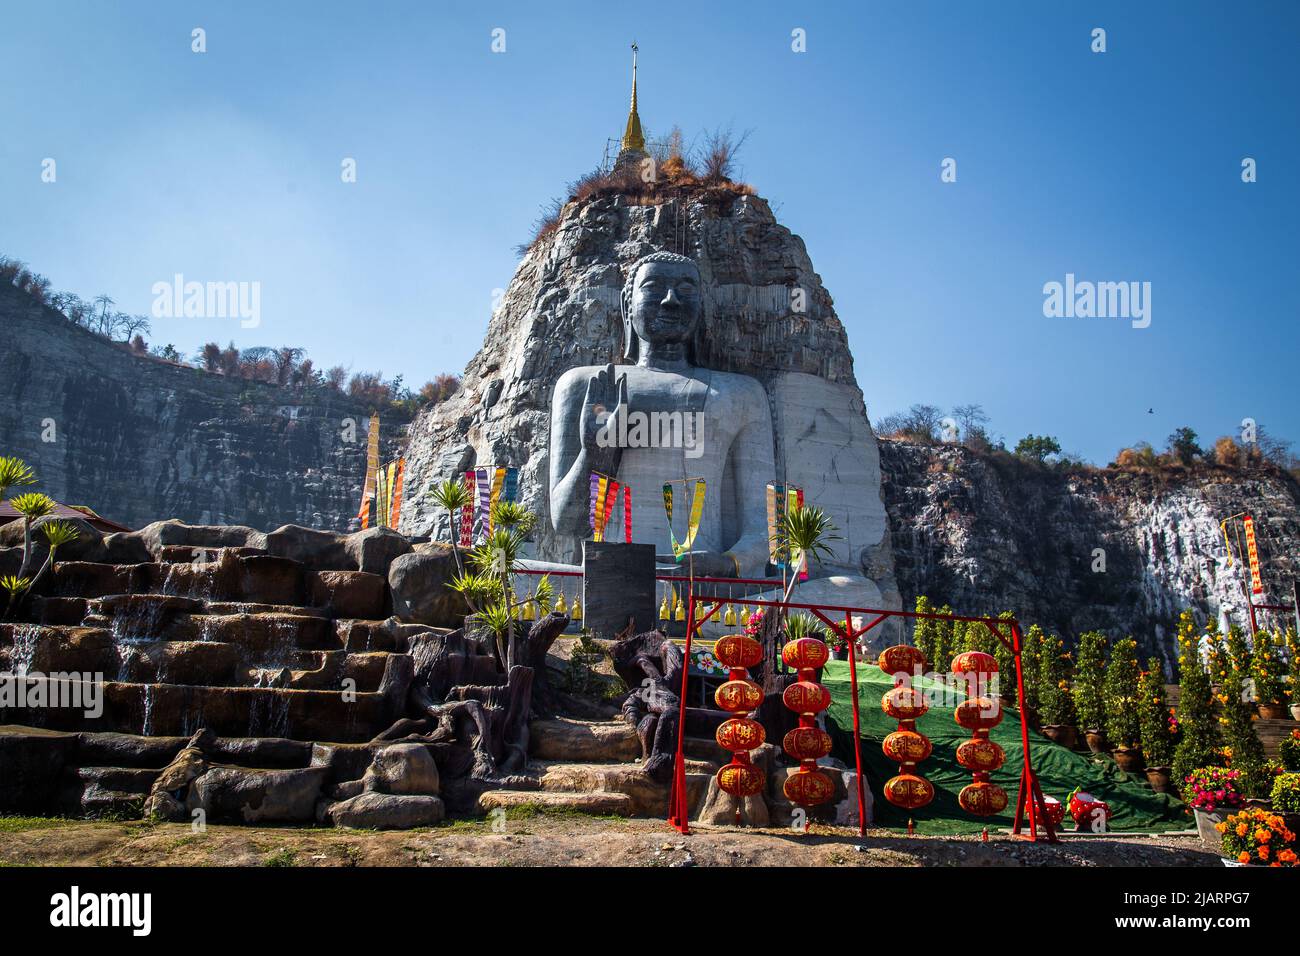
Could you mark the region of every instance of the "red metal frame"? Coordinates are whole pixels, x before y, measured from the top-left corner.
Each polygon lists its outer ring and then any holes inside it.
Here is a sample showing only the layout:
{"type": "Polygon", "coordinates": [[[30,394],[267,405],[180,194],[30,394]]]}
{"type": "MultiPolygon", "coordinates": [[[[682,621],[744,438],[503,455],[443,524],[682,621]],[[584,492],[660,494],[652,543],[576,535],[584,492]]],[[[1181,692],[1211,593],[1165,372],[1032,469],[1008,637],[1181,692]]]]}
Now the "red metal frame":
{"type": "MultiPolygon", "coordinates": [[[[685,714],[692,639],[695,632],[726,604],[742,604],[763,607],[808,610],[829,626],[838,626],[822,611],[844,613],[846,635],[849,645],[860,836],[866,833],[864,779],[862,771],[859,702],[854,643],[860,636],[891,617],[982,623],[1015,657],[1018,700],[1024,700],[1024,678],[1021,657],[1022,640],[1019,623],[1014,619],[808,604],[747,598],[696,597],[692,591],[688,596],[687,627],[679,702],[678,740],[669,803],[668,823],[683,834],[689,833],[689,798],[685,780],[684,747],[685,714]],[[876,618],[862,628],[854,629],[852,622],[854,613],[875,614],[876,618]],[[713,605],[696,621],[696,602],[713,605]],[[1010,641],[1002,632],[1002,625],[1010,627],[1010,641]]],[[[1028,727],[1024,709],[1019,708],[1023,757],[1019,789],[1012,833],[1030,841],[1037,841],[1039,825],[1044,828],[1046,842],[1059,842],[1047,811],[1044,797],[1032,764],[1028,727]]]]}

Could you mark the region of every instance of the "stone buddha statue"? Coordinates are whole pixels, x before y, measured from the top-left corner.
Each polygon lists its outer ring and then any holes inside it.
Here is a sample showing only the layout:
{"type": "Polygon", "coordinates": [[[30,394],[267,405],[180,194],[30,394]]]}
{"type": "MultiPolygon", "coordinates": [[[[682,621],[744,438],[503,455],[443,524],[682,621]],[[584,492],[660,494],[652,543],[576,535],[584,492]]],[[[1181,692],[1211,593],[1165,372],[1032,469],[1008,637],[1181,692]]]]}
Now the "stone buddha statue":
{"type": "MultiPolygon", "coordinates": [[[[590,534],[590,473],[605,474],[632,488],[633,542],[654,544],[660,565],[684,568],[689,559],[696,575],[762,577],[767,560],[766,484],[775,478],[773,420],[767,393],[760,382],[749,376],[696,367],[692,346],[701,316],[704,292],[697,263],[685,256],[660,251],[640,259],[630,270],[621,294],[625,358],[633,364],[578,367],[563,373],[554,390],[551,415],[550,514],[555,531],[583,538],[590,534]],[[665,482],[673,483],[673,526],[680,547],[685,538],[698,478],[704,481],[703,509],[696,536],[679,558],[674,554],[661,491],[665,482]]],[[[605,540],[623,541],[621,510],[606,528],[605,540]]]]}

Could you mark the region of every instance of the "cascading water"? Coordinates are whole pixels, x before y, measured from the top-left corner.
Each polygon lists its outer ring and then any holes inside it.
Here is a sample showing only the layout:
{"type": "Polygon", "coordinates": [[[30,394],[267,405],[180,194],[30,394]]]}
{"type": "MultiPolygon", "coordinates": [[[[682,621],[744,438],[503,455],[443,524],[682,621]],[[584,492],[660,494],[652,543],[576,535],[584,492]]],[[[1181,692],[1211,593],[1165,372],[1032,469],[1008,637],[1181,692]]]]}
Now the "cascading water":
{"type": "Polygon", "coordinates": [[[30,673],[35,657],[39,628],[34,625],[26,625],[15,629],[13,637],[13,649],[11,653],[12,669],[15,676],[25,676],[30,673]]]}

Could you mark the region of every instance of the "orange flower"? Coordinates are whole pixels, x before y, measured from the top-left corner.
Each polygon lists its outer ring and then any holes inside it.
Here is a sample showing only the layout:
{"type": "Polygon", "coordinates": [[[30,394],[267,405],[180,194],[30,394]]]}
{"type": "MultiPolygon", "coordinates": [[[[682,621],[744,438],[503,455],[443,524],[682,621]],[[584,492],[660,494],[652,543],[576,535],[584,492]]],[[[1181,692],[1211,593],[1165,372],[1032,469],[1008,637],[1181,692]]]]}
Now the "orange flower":
{"type": "Polygon", "coordinates": [[[1248,831],[1248,827],[1246,823],[1237,823],[1236,832],[1238,837],[1245,837],[1248,831]]]}
{"type": "Polygon", "coordinates": [[[1297,861],[1297,855],[1292,849],[1285,849],[1278,856],[1278,858],[1281,862],[1289,864],[1295,864],[1297,861]]]}
{"type": "Polygon", "coordinates": [[[1242,850],[1238,857],[1238,862],[1244,864],[1250,864],[1250,857],[1248,853],[1242,850]]]}
{"type": "Polygon", "coordinates": [[[1257,842],[1264,843],[1268,843],[1271,839],[1272,835],[1270,831],[1261,828],[1256,830],[1254,835],[1257,842]]]}
{"type": "Polygon", "coordinates": [[[1269,857],[1269,847],[1267,845],[1258,847],[1257,854],[1261,860],[1267,860],[1269,857]]]}

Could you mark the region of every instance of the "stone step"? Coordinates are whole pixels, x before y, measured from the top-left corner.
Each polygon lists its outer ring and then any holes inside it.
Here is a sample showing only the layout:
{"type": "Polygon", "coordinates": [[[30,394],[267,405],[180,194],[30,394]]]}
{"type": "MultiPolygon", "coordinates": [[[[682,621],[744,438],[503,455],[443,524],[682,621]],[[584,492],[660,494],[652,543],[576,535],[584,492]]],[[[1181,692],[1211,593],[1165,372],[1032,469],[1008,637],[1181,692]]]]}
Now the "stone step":
{"type": "Polygon", "coordinates": [[[111,681],[99,683],[30,678],[24,689],[28,706],[0,708],[0,723],[35,725],[63,731],[106,731],[149,736],[189,736],[200,724],[225,737],[284,737],[304,741],[323,740],[364,741],[391,724],[406,703],[381,690],[347,695],[337,690],[300,690],[288,688],[219,687],[157,683],[145,684],[111,681]],[[74,706],[30,706],[34,694],[43,694],[46,701],[57,699],[74,706]],[[98,702],[103,710],[96,715],[91,704],[98,702]]]}
{"type": "MultiPolygon", "coordinates": [[[[665,815],[671,786],[669,781],[656,781],[636,763],[625,764],[605,763],[575,763],[555,762],[530,765],[530,771],[539,774],[542,792],[591,793],[621,793],[633,800],[633,815],[642,816],[665,815]]],[[[707,788],[708,783],[718,767],[710,762],[689,760],[686,764],[688,794],[693,805],[707,788]]]]}
{"type": "Polygon", "coordinates": [[[597,815],[615,815],[629,817],[635,815],[635,805],[633,798],[624,793],[610,792],[520,791],[496,790],[485,792],[479,797],[477,805],[481,812],[488,813],[496,809],[508,809],[522,807],[535,807],[548,810],[597,815]]]}

